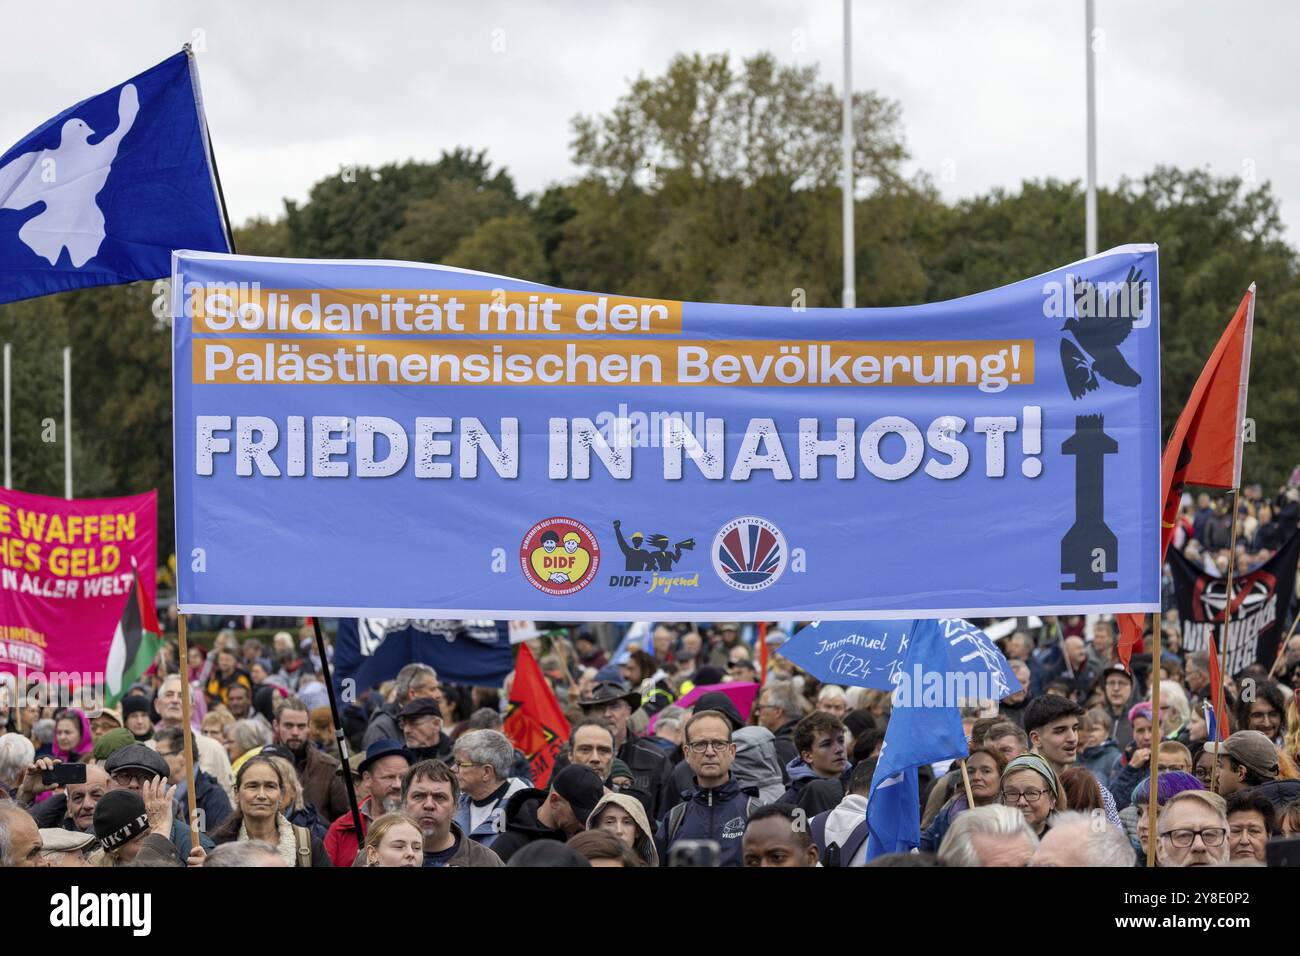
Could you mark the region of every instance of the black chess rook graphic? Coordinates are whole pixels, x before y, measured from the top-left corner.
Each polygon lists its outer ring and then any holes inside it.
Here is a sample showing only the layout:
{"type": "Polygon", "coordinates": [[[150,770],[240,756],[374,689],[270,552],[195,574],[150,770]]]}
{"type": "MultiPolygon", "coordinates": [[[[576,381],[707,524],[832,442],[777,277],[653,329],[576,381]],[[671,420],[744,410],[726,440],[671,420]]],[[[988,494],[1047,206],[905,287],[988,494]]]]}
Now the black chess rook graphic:
{"type": "Polygon", "coordinates": [[[1118,571],[1118,554],[1117,537],[1104,521],[1104,456],[1118,453],[1118,442],[1104,433],[1104,415],[1078,415],[1076,419],[1076,432],[1062,444],[1062,453],[1075,456],[1075,522],[1061,540],[1061,573],[1074,578],[1061,583],[1062,590],[1100,590],[1117,588],[1118,580],[1107,580],[1106,574],[1118,571]]]}

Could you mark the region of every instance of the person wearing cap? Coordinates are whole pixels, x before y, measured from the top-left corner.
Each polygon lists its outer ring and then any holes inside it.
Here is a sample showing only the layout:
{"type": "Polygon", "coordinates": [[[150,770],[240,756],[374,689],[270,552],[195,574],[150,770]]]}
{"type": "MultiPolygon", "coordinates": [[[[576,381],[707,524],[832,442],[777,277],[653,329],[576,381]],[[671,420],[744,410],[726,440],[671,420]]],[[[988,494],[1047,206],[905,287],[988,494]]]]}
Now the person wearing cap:
{"type": "Polygon", "coordinates": [[[110,791],[97,804],[93,819],[93,829],[102,849],[96,863],[104,867],[137,866],[181,866],[185,863],[170,835],[174,824],[172,805],[175,787],[169,787],[162,777],[153,777],[143,783],[139,789],[120,788],[110,791]]]}
{"type": "Polygon", "coordinates": [[[1230,857],[1229,827],[1224,799],[1217,794],[1201,790],[1192,789],[1183,791],[1170,798],[1157,817],[1157,861],[1161,868],[1213,866],[1227,865],[1230,857]]]}
{"type": "MultiPolygon", "coordinates": [[[[165,785],[170,774],[170,768],[166,760],[146,744],[132,743],[113,753],[103,764],[110,778],[111,789],[129,789],[141,793],[147,787],[160,782],[165,785]]],[[[170,838],[181,858],[188,857],[192,847],[190,827],[187,822],[169,812],[168,818],[171,822],[170,838]]],[[[214,845],[207,833],[201,830],[199,836],[201,848],[206,851],[212,849],[214,845]]]]}
{"type": "Polygon", "coordinates": [[[1133,729],[1128,717],[1128,712],[1137,701],[1136,684],[1132,674],[1121,664],[1115,664],[1105,668],[1100,674],[1094,687],[1094,693],[1100,691],[1102,695],[1101,707],[1112,720],[1111,735],[1121,750],[1127,749],[1133,738],[1133,729]]]}
{"type": "Polygon", "coordinates": [[[361,847],[370,821],[384,814],[401,809],[403,779],[413,762],[409,751],[396,739],[380,739],[371,743],[356,766],[364,791],[368,794],[358,807],[361,818],[361,834],[357,833],[351,811],[344,813],[332,822],[324,839],[325,850],[335,867],[347,867],[352,865],[361,847]]]}
{"type": "Polygon", "coordinates": [[[42,828],[40,832],[42,840],[41,855],[47,867],[86,867],[91,865],[89,855],[95,849],[97,842],[93,833],[58,828],[50,829],[42,828]]]}
{"type": "Polygon", "coordinates": [[[1021,811],[1032,830],[1039,838],[1050,828],[1052,815],[1059,810],[1068,809],[1067,802],[1057,774],[1050,763],[1036,752],[1015,758],[1008,762],[1002,773],[999,788],[998,799],[1001,804],[1021,811]]]}
{"type": "Polygon", "coordinates": [[[683,745],[684,758],[693,773],[693,786],[683,794],[682,802],[670,810],[660,822],[656,832],[656,846],[660,859],[667,860],[674,845],[683,840],[703,840],[716,842],[720,847],[719,866],[742,866],[741,841],[749,815],[759,804],[756,790],[742,788],[730,773],[736,754],[736,746],[732,739],[733,726],[726,714],[715,710],[697,710],[684,726],[683,745]]]}
{"type": "Polygon", "coordinates": [[[652,819],[658,817],[665,809],[671,768],[669,760],[659,747],[640,738],[629,729],[629,721],[633,713],[640,705],[640,694],[620,682],[605,681],[595,684],[589,695],[580,698],[579,703],[585,717],[601,717],[612,726],[615,737],[615,756],[626,764],[634,775],[634,789],[649,796],[650,804],[647,808],[652,819]]]}
{"type": "Polygon", "coordinates": [[[109,731],[123,726],[123,720],[120,707],[99,707],[98,713],[90,720],[92,738],[94,742],[98,742],[103,735],[109,731]]]}
{"type": "Polygon", "coordinates": [[[442,731],[442,713],[440,701],[429,697],[418,697],[406,704],[398,713],[398,723],[407,749],[411,751],[413,761],[417,762],[430,759],[442,760],[450,756],[452,748],[450,739],[442,731]]]}
{"type": "Polygon", "coordinates": [[[405,706],[417,698],[431,698],[440,702],[442,698],[442,690],[435,670],[426,663],[414,662],[401,667],[394,680],[393,697],[391,701],[381,703],[370,716],[363,738],[362,746],[368,747],[378,739],[400,739],[402,735],[398,722],[398,715],[405,706]]]}
{"type": "MultiPolygon", "coordinates": [[[[503,865],[502,859],[491,849],[468,838],[454,819],[458,803],[459,789],[457,773],[440,760],[430,759],[415,763],[403,778],[401,795],[403,811],[417,822],[423,835],[423,867],[498,867],[503,865]]],[[[359,858],[353,865],[363,865],[363,858],[359,858]]]]}
{"type": "Polygon", "coordinates": [[[1266,735],[1256,730],[1239,730],[1221,742],[1208,741],[1204,746],[1204,752],[1215,755],[1217,763],[1217,780],[1211,775],[1217,793],[1225,797],[1250,787],[1271,801],[1278,809],[1300,798],[1300,780],[1279,779],[1280,761],[1278,751],[1266,735]]]}
{"type": "Polygon", "coordinates": [[[554,773],[548,790],[533,788],[519,791],[507,801],[504,817],[506,829],[493,844],[493,850],[505,863],[523,847],[541,840],[565,841],[568,837],[581,831],[604,794],[603,782],[595,771],[584,765],[570,765],[554,773]]]}

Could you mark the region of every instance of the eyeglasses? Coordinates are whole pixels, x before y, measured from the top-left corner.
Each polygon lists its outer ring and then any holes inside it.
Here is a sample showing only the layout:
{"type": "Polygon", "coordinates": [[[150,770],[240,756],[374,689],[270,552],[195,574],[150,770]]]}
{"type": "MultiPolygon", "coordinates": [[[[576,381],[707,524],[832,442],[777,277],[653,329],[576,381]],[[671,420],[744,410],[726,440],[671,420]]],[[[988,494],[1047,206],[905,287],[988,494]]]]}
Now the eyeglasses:
{"type": "Polygon", "coordinates": [[[1199,830],[1187,829],[1177,829],[1160,833],[1161,837],[1169,839],[1173,846],[1180,848],[1190,847],[1198,836],[1206,847],[1216,847],[1222,844],[1228,832],[1226,828],[1216,827],[1199,830]]]}
{"type": "Polygon", "coordinates": [[[733,743],[728,740],[703,740],[687,743],[686,745],[691,751],[697,754],[702,754],[712,749],[716,752],[722,752],[733,743]]]}
{"type": "Polygon", "coordinates": [[[456,769],[463,770],[471,769],[480,766],[484,766],[484,764],[475,763],[466,761],[459,761],[454,765],[456,769]]]}
{"type": "Polygon", "coordinates": [[[1009,790],[1004,791],[1002,797],[1004,804],[1013,805],[1017,803],[1023,798],[1030,804],[1036,804],[1048,791],[1044,789],[1039,789],[1031,788],[1023,791],[1009,790]]]}

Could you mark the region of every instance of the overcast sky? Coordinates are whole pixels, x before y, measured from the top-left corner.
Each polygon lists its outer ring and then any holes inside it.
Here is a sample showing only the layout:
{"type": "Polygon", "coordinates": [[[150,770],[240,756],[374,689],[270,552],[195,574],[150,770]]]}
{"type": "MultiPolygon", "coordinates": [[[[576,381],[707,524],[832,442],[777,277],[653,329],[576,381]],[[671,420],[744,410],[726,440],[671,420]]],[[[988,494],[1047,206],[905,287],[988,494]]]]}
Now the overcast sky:
{"type": "MultiPolygon", "coordinates": [[[[0,34],[0,152],[49,116],[148,67],[195,37],[207,111],[232,220],[282,214],[284,198],[302,199],[312,183],[346,165],[434,158],[457,144],[482,148],[528,192],[574,176],[569,147],[571,116],[608,110],[638,73],[659,74],[675,52],[728,52],[739,58],[767,49],[785,63],[820,64],[823,76],[840,88],[841,0],[794,0],[496,3],[384,2],[169,2],[17,4],[6,0],[11,27],[0,34]]],[[[976,4],[930,0],[856,0],[854,7],[854,85],[899,100],[912,170],[928,170],[950,199],[1037,177],[1084,177],[1084,0],[988,0],[976,4]]],[[[1300,4],[1249,0],[1237,3],[1097,0],[1100,182],[1107,185],[1165,163],[1273,181],[1292,243],[1300,234],[1300,115],[1296,101],[1300,4]]]]}

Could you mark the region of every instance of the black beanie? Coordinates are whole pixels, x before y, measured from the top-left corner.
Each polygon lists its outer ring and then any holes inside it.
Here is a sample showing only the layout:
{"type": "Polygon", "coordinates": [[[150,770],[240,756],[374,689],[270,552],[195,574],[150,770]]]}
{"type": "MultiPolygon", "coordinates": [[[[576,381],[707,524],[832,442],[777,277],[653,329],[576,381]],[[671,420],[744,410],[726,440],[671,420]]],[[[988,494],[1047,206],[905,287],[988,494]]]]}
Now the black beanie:
{"type": "Polygon", "coordinates": [[[110,851],[119,847],[148,830],[149,824],[143,799],[137,792],[127,789],[117,789],[107,792],[98,802],[93,813],[93,832],[105,849],[110,851]]]}
{"type": "Polygon", "coordinates": [[[128,696],[122,699],[120,703],[124,722],[132,713],[139,712],[149,713],[151,709],[151,703],[149,698],[137,694],[128,696]]]}

